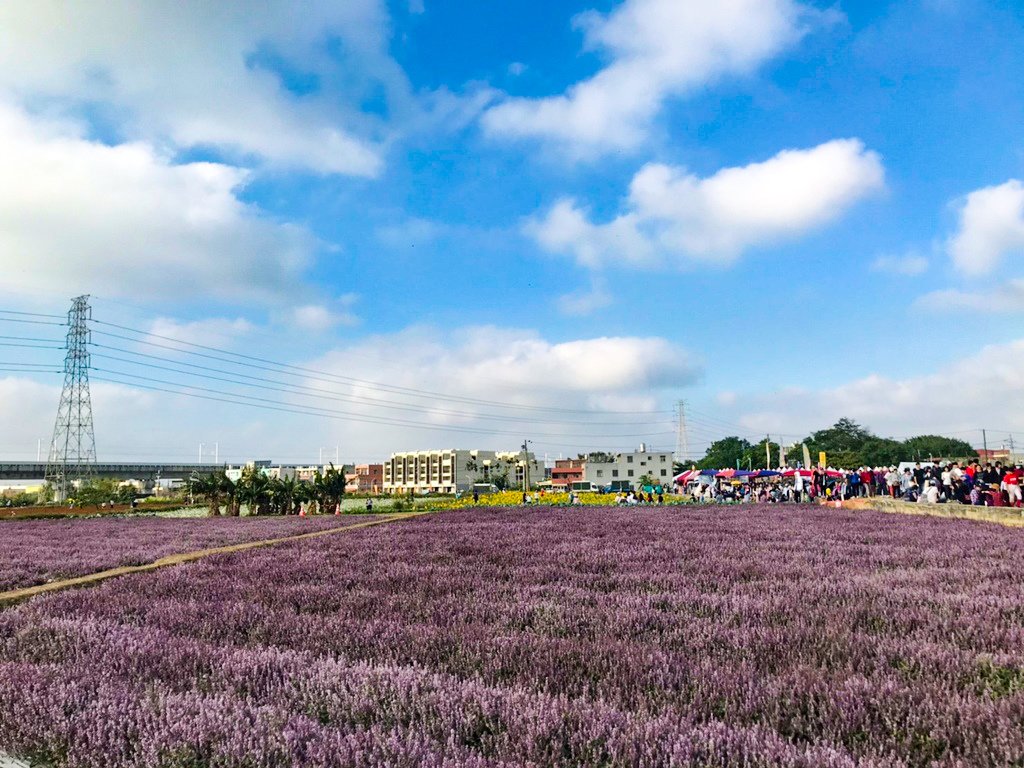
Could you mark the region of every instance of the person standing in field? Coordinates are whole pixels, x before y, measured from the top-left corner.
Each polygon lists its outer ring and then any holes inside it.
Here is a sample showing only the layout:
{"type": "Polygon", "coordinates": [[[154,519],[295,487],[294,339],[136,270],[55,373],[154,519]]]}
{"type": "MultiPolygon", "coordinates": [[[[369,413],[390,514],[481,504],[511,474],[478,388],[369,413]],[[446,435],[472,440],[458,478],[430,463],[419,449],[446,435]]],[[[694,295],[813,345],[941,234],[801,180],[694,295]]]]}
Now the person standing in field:
{"type": "Polygon", "coordinates": [[[1021,488],[1022,476],[1022,467],[1019,465],[1014,468],[1009,469],[1003,479],[1002,484],[1006,492],[1009,506],[1019,508],[1022,506],[1022,492],[1021,488]]]}

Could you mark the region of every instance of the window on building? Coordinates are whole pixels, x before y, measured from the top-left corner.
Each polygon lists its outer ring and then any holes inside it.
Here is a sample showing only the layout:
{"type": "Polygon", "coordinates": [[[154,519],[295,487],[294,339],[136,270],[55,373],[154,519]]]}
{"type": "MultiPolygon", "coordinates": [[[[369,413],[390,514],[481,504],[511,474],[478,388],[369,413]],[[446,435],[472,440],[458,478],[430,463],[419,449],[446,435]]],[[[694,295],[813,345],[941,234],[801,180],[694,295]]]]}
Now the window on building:
{"type": "Polygon", "coordinates": [[[662,455],[658,458],[661,462],[665,462],[667,457],[665,456],[667,455],[662,455]]]}
{"type": "Polygon", "coordinates": [[[633,456],[628,456],[626,457],[627,463],[633,463],[633,456]]]}
{"type": "Polygon", "coordinates": [[[603,477],[603,470],[597,470],[596,472],[596,476],[599,477],[603,477]]]}
{"type": "Polygon", "coordinates": [[[628,470],[627,473],[629,477],[633,477],[634,475],[634,471],[632,470],[628,470]]]}
{"type": "Polygon", "coordinates": [[[666,469],[662,469],[661,472],[661,476],[664,477],[668,474],[666,469]]]}
{"type": "Polygon", "coordinates": [[[612,472],[612,477],[618,477],[619,475],[619,470],[615,469],[613,469],[612,472]]]}

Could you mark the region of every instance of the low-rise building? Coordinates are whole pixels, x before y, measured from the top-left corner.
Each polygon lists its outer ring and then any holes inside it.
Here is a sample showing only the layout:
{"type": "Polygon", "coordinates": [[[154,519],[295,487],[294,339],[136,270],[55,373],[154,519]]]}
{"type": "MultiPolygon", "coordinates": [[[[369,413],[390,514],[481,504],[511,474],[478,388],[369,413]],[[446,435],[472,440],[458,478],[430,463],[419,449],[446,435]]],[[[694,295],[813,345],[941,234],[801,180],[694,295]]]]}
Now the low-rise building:
{"type": "Polygon", "coordinates": [[[977,449],[977,453],[980,461],[993,463],[997,462],[1006,463],[1014,461],[1009,449],[1004,447],[999,449],[977,449]]]}
{"type": "Polygon", "coordinates": [[[588,455],[584,465],[583,480],[602,487],[610,485],[617,488],[634,488],[640,485],[641,478],[648,477],[652,480],[654,485],[669,485],[673,474],[673,454],[669,451],[651,451],[641,444],[640,450],[626,453],[614,453],[595,452],[588,455]]]}
{"type": "Polygon", "coordinates": [[[346,493],[381,493],[383,486],[384,469],[382,464],[359,464],[354,466],[353,471],[346,473],[346,493]]]}
{"type": "Polygon", "coordinates": [[[554,489],[564,490],[570,487],[572,483],[583,481],[586,461],[582,459],[558,459],[550,472],[551,487],[554,489]]]}
{"type": "Polygon", "coordinates": [[[543,478],[543,470],[532,453],[453,449],[394,453],[383,466],[383,489],[385,493],[460,493],[469,491],[475,483],[501,483],[513,488],[521,488],[528,473],[531,488],[543,478]]]}

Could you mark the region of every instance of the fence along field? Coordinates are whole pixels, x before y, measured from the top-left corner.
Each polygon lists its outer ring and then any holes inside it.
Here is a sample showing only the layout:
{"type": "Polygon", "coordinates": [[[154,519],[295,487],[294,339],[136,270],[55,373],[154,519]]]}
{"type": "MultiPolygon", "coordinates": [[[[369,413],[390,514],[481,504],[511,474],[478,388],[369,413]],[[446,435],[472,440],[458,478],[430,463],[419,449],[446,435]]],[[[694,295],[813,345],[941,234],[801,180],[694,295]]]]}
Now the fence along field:
{"type": "Polygon", "coordinates": [[[1024,761],[1024,538],[1021,531],[972,522],[793,507],[460,511],[208,560],[33,600],[0,613],[0,750],[59,766],[497,765],[524,764],[770,766],[1006,766],[1024,761]]]}

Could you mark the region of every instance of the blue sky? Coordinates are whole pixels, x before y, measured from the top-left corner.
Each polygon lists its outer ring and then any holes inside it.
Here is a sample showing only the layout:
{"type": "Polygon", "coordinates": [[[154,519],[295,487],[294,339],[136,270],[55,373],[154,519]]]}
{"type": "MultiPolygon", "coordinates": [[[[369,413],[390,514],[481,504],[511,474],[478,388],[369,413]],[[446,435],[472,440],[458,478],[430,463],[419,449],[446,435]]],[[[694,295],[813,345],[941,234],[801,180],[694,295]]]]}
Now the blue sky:
{"type": "MultiPolygon", "coordinates": [[[[200,9],[161,3],[132,6],[13,2],[0,9],[1,261],[8,279],[6,309],[63,313],[71,296],[92,292],[98,319],[362,381],[332,384],[344,398],[363,392],[422,409],[403,412],[426,429],[283,414],[144,390],[138,364],[119,383],[95,382],[98,445],[109,457],[193,451],[196,443],[219,440],[232,459],[263,453],[296,460],[337,444],[351,459],[379,458],[394,450],[456,445],[504,446],[536,432],[552,453],[652,442],[673,448],[671,406],[682,397],[690,406],[692,451],[725,434],[798,436],[848,415],[887,435],[950,432],[980,444],[982,426],[999,442],[1024,426],[1024,187],[1024,11],[1019,3],[975,0],[822,3],[769,0],[517,3],[314,3],[297,19],[285,2],[200,9]],[[446,393],[448,402],[413,394],[446,393]],[[557,422],[558,407],[577,413],[557,422]]],[[[5,455],[28,455],[51,428],[59,377],[0,372],[5,455]]],[[[142,339],[128,350],[184,359],[142,339]]],[[[50,361],[46,350],[19,350],[20,360],[50,361]]],[[[364,400],[359,413],[374,418],[389,414],[364,400]]],[[[292,391],[282,396],[298,409],[308,402],[292,391]]]]}

